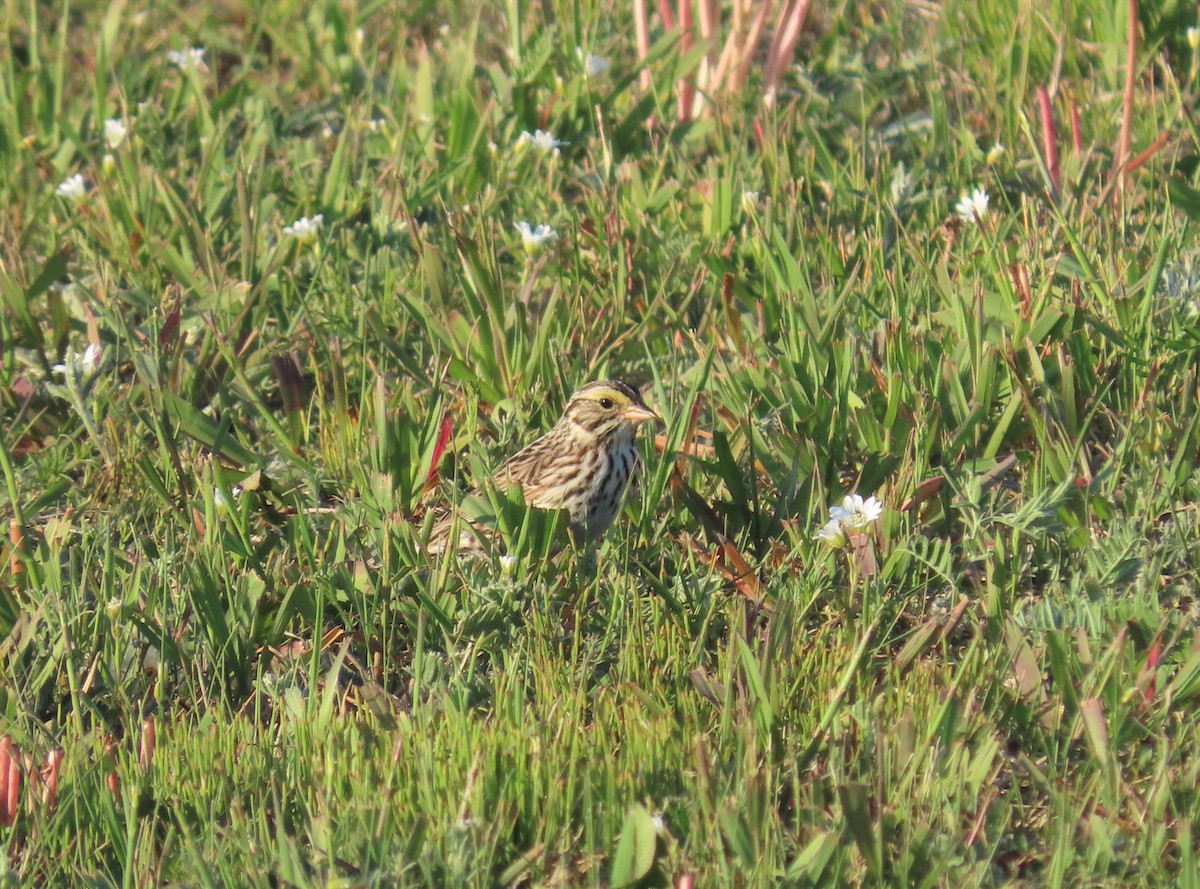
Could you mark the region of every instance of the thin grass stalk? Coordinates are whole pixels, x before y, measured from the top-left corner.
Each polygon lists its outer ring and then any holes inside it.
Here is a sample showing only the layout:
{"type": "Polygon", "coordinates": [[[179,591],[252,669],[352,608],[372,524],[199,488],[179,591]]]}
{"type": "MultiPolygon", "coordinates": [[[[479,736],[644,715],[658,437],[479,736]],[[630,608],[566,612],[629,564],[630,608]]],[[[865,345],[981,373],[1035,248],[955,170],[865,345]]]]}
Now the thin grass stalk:
{"type": "Polygon", "coordinates": [[[1045,87],[1039,85],[1037,92],[1042,132],[1043,154],[1052,185],[1053,196],[1056,201],[1061,193],[1061,177],[1056,127],[1053,115],[1053,109],[1049,93],[1045,87]]]}
{"type": "Polygon", "coordinates": [[[772,5],[771,0],[766,0],[760,6],[744,43],[741,44],[737,63],[725,88],[726,93],[731,94],[738,92],[745,83],[754,57],[755,49],[762,35],[767,18],[770,13],[772,5]]]}
{"type": "Polygon", "coordinates": [[[707,112],[710,105],[710,98],[715,92],[718,82],[714,79],[718,63],[716,39],[720,21],[720,15],[716,0],[698,0],[700,16],[700,36],[705,45],[705,55],[701,62],[692,109],[693,118],[707,112]]]}
{"type": "Polygon", "coordinates": [[[1126,174],[1131,173],[1142,166],[1155,156],[1168,141],[1171,133],[1163,131],[1150,146],[1141,152],[1128,163],[1125,169],[1126,174]]]}
{"type": "Polygon", "coordinates": [[[1128,172],[1126,167],[1131,151],[1134,94],[1138,43],[1137,39],[1138,5],[1137,0],[1129,0],[1129,29],[1127,47],[1127,59],[1122,111],[1122,121],[1120,135],[1111,173],[1116,178],[1118,191],[1123,191],[1126,177],[1128,172]]]}
{"type": "Polygon", "coordinates": [[[1078,154],[1083,152],[1083,141],[1080,116],[1078,106],[1074,99],[1068,99],[1072,144],[1073,150],[1078,154]]]}
{"type": "Polygon", "coordinates": [[[712,86],[714,90],[718,88],[729,72],[738,54],[746,27],[750,0],[734,0],[732,10],[732,25],[721,52],[712,79],[712,86]]]}
{"type": "Polygon", "coordinates": [[[792,61],[799,36],[812,0],[791,0],[781,12],[777,23],[777,27],[768,56],[765,72],[764,102],[769,105],[773,104],[778,88],[779,82],[792,61]]]}
{"type": "MultiPolygon", "coordinates": [[[[681,33],[680,50],[681,56],[689,53],[693,45],[693,25],[692,0],[678,0],[679,24],[681,33]]],[[[694,88],[691,77],[687,76],[680,79],[677,84],[677,95],[678,101],[677,118],[682,124],[691,121],[694,88]]]]}
{"type": "Polygon", "coordinates": [[[647,66],[649,51],[648,16],[646,0],[634,0],[634,19],[638,58],[641,68],[639,75],[639,86],[644,91],[649,91],[652,86],[651,74],[647,66]]]}
{"type": "Polygon", "coordinates": [[[670,30],[675,27],[675,22],[674,11],[671,7],[670,0],[659,0],[659,10],[665,30],[670,30]]]}

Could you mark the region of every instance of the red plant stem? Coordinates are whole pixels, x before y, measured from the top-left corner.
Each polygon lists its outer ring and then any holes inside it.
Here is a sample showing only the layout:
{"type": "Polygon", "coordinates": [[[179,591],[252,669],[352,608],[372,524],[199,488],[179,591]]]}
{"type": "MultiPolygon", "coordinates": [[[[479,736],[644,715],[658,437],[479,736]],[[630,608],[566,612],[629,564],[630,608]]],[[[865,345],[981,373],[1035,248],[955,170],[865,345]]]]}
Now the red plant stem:
{"type": "Polygon", "coordinates": [[[1037,92],[1042,127],[1044,159],[1049,172],[1054,197],[1057,198],[1060,192],[1061,184],[1060,166],[1057,145],[1057,136],[1052,105],[1049,94],[1045,87],[1039,86],[1037,92]]]}
{"type": "MultiPolygon", "coordinates": [[[[693,21],[692,0],[678,0],[679,27],[681,31],[680,54],[685,55],[692,49],[693,41],[693,21]]],[[[694,93],[694,85],[690,77],[680,78],[677,87],[678,104],[677,117],[681,123],[687,123],[691,118],[692,105],[694,93]]]]}
{"type": "Polygon", "coordinates": [[[670,0],[659,0],[659,7],[660,13],[663,23],[664,29],[669,30],[675,27],[675,23],[674,12],[670,5],[670,0]]]}
{"type": "Polygon", "coordinates": [[[1171,135],[1167,132],[1162,132],[1157,138],[1153,144],[1144,150],[1126,164],[1125,173],[1131,173],[1149,161],[1163,146],[1169,139],[1171,135]]]}
{"type": "Polygon", "coordinates": [[[15,820],[19,807],[21,788],[21,773],[19,759],[19,751],[7,735],[0,739],[0,826],[10,826],[15,820]]]}
{"type": "Polygon", "coordinates": [[[770,48],[765,71],[765,97],[768,103],[773,103],[780,81],[793,59],[796,45],[810,6],[811,0],[792,0],[780,13],[778,27],[770,48]]]}
{"type": "Polygon", "coordinates": [[[1082,153],[1083,149],[1083,142],[1080,117],[1078,106],[1074,99],[1069,99],[1069,111],[1071,131],[1072,143],[1073,148],[1076,153],[1082,153]]]}
{"type": "Polygon", "coordinates": [[[1137,0],[1129,0],[1129,32],[1128,36],[1126,73],[1122,112],[1122,121],[1119,141],[1111,173],[1118,178],[1117,183],[1119,187],[1123,187],[1127,172],[1126,165],[1131,152],[1133,109],[1138,43],[1137,39],[1138,7],[1137,0]]]}
{"type": "Polygon", "coordinates": [[[649,91],[652,85],[651,75],[646,63],[649,51],[648,22],[648,16],[646,0],[634,0],[634,11],[635,29],[638,58],[641,68],[639,75],[639,83],[642,91],[649,91]]]}
{"type": "Polygon", "coordinates": [[[155,716],[149,715],[143,722],[141,743],[139,753],[139,764],[143,772],[149,772],[152,768],[156,739],[155,716]]]}

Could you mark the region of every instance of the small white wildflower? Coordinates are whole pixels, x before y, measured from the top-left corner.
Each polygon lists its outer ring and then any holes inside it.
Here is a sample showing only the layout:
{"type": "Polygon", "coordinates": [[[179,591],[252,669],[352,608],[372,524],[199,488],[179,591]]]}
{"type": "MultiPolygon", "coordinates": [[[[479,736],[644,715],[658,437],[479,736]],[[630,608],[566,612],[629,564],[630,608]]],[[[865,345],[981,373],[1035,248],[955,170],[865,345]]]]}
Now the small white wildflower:
{"type": "Polygon", "coordinates": [[[202,71],[206,69],[205,58],[205,50],[200,47],[188,47],[182,50],[172,50],[167,52],[167,60],[181,70],[185,72],[194,71],[202,71]]]}
{"type": "Polygon", "coordinates": [[[760,197],[759,191],[754,190],[743,190],[741,197],[741,208],[746,215],[751,215],[757,208],[760,197]]]}
{"type": "Polygon", "coordinates": [[[1006,149],[1004,145],[997,141],[987,152],[985,158],[985,163],[990,166],[998,162],[1001,157],[1006,153],[1006,149]]]}
{"type": "Polygon", "coordinates": [[[979,222],[987,215],[989,204],[989,196],[985,190],[977,187],[974,191],[968,194],[964,193],[955,207],[955,211],[959,218],[966,222],[979,222]]]}
{"type": "MultiPolygon", "coordinates": [[[[78,281],[74,281],[52,283],[49,287],[50,290],[61,295],[64,300],[68,300],[74,303],[80,303],[85,300],[88,294],[88,290],[78,281]]],[[[71,310],[75,310],[74,305],[71,310]]],[[[79,311],[83,311],[81,306],[79,311]]]]}
{"type": "Polygon", "coordinates": [[[838,519],[834,518],[825,524],[818,532],[815,539],[822,541],[836,548],[840,548],[845,544],[846,536],[842,524],[838,519]]]}
{"type": "Polygon", "coordinates": [[[529,255],[537,254],[545,248],[546,244],[556,238],[556,233],[549,225],[540,224],[535,227],[531,227],[528,222],[521,221],[516,223],[516,227],[520,232],[524,248],[529,255]]]}
{"type": "Polygon", "coordinates": [[[664,817],[660,813],[656,813],[651,816],[651,820],[655,830],[656,834],[661,835],[666,831],[666,826],[664,817]]]}
{"type": "Polygon", "coordinates": [[[120,615],[123,605],[122,599],[118,596],[114,596],[108,600],[105,606],[105,611],[110,620],[114,620],[120,615]]]}
{"type": "Polygon", "coordinates": [[[891,201],[894,206],[899,207],[913,194],[914,180],[907,170],[906,165],[902,162],[898,162],[894,170],[889,188],[891,201]]]}
{"type": "Polygon", "coordinates": [[[1190,48],[1194,50],[1200,49],[1200,27],[1193,26],[1186,28],[1186,39],[1190,48]]]}
{"type": "Polygon", "coordinates": [[[557,139],[549,132],[538,129],[532,135],[527,131],[522,132],[517,141],[518,149],[531,147],[543,154],[550,154],[557,155],[561,147],[570,144],[557,139]]]}
{"type": "Polygon", "coordinates": [[[55,194],[76,204],[82,204],[87,198],[87,184],[82,175],[77,173],[67,178],[56,187],[55,194]]]}
{"type": "Polygon", "coordinates": [[[302,217],[295,222],[283,228],[283,233],[288,236],[294,238],[301,244],[308,245],[315,242],[319,234],[319,230],[323,222],[323,214],[317,214],[312,217],[302,217]]]}
{"type": "Polygon", "coordinates": [[[213,499],[214,505],[218,511],[226,511],[229,507],[229,501],[225,494],[219,487],[215,487],[213,491],[213,499]]]}
{"type": "Polygon", "coordinates": [[[590,77],[597,77],[605,73],[610,66],[610,62],[607,58],[589,53],[585,53],[581,48],[577,48],[576,52],[582,63],[584,74],[590,77]]]}
{"type": "Polygon", "coordinates": [[[116,150],[123,144],[127,136],[128,131],[124,122],[118,118],[106,119],[103,125],[104,139],[106,146],[111,150],[116,150]]]}
{"type": "Polygon", "coordinates": [[[367,131],[374,133],[381,132],[385,132],[387,128],[387,119],[380,117],[366,121],[364,125],[367,131]]]}
{"type": "Polygon", "coordinates": [[[515,556],[505,554],[499,557],[499,563],[503,573],[511,575],[515,570],[517,564],[517,560],[515,556]]]}
{"type": "Polygon", "coordinates": [[[97,370],[101,363],[102,355],[102,347],[97,343],[90,343],[85,350],[82,360],[82,368],[85,373],[89,374],[97,370]]]}
{"type": "Polygon", "coordinates": [[[69,373],[77,378],[90,376],[99,368],[102,358],[102,348],[97,343],[90,343],[81,356],[69,347],[64,357],[64,362],[55,365],[51,368],[52,372],[65,376],[69,373]]]}
{"type": "Polygon", "coordinates": [[[883,509],[882,503],[873,496],[864,499],[860,494],[855,494],[844,497],[840,506],[835,506],[830,509],[831,519],[838,521],[846,528],[852,530],[861,530],[874,522],[881,516],[883,509]]]}

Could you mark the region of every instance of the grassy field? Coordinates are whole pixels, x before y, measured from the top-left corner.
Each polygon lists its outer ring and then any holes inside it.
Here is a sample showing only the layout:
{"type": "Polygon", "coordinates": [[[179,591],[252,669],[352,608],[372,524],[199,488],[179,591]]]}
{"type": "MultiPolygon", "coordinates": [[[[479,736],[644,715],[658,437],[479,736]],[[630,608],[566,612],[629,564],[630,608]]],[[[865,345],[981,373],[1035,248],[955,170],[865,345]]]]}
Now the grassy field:
{"type": "Polygon", "coordinates": [[[651,6],[640,52],[633,3],[355,3],[11,3],[0,43],[0,626],[0,880],[2,886],[1198,886],[1200,458],[1199,36],[1193,4],[1141,3],[1131,46],[1130,3],[901,2],[813,4],[792,53],[779,50],[774,9],[759,40],[739,34],[732,7],[698,2],[691,24],[651,6]],[[665,422],[641,441],[648,471],[597,553],[561,547],[557,518],[496,502],[509,555],[480,560],[420,555],[434,515],[553,423],[574,388],[611,375],[639,384],[665,422]],[[856,493],[884,507],[838,543],[817,536],[845,496],[856,493]],[[747,61],[745,82],[713,76],[729,34],[747,61]]]}

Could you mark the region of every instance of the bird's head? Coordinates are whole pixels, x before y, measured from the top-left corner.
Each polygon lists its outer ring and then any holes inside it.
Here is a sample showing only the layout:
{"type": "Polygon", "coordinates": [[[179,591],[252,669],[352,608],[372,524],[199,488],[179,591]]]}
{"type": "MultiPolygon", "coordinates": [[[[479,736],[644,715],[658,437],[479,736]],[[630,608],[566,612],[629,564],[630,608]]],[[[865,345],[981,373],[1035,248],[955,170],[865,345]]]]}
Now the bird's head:
{"type": "Polygon", "coordinates": [[[620,380],[605,380],[589,383],[573,394],[565,409],[562,422],[571,424],[572,429],[577,435],[590,438],[603,438],[616,434],[626,434],[631,437],[639,425],[650,420],[659,420],[660,416],[647,406],[636,388],[620,380]]]}

